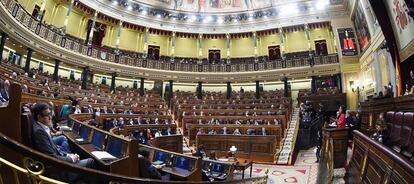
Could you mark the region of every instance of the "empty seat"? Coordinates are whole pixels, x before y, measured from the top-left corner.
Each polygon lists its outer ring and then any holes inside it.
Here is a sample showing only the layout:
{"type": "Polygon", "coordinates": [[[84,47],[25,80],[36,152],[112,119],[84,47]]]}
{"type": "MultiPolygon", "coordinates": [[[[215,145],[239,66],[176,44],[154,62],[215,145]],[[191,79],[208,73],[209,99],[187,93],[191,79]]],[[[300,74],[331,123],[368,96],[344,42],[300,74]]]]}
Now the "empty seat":
{"type": "Polygon", "coordinates": [[[404,113],[402,112],[397,112],[396,114],[395,112],[394,118],[392,124],[392,126],[390,136],[390,143],[394,145],[394,144],[399,142],[400,138],[401,131],[401,127],[404,117],[404,113]]]}
{"type": "Polygon", "coordinates": [[[410,136],[409,143],[407,147],[403,149],[401,153],[405,156],[409,158],[412,158],[412,156],[414,152],[414,131],[412,131],[410,136]]]}
{"type": "Polygon", "coordinates": [[[394,120],[394,116],[395,112],[394,111],[390,111],[388,112],[387,113],[385,119],[387,124],[387,128],[390,130],[392,129],[394,120]]]}
{"type": "Polygon", "coordinates": [[[27,146],[30,147],[32,146],[32,125],[33,121],[30,113],[22,113],[21,118],[21,129],[22,143],[27,146]]]}
{"type": "Polygon", "coordinates": [[[412,131],[413,124],[413,120],[414,114],[411,112],[406,112],[405,114],[404,112],[404,117],[402,123],[401,129],[400,138],[398,142],[394,143],[393,148],[395,150],[398,152],[400,152],[402,147],[403,148],[408,147],[412,131]]]}

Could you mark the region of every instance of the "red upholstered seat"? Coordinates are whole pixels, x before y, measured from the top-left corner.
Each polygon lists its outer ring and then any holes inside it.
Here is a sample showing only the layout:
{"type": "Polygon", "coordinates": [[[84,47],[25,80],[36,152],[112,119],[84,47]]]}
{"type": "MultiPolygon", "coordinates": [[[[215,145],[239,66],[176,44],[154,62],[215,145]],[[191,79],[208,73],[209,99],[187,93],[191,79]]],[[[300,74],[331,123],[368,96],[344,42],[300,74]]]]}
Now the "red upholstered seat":
{"type": "Polygon", "coordinates": [[[394,116],[395,112],[393,111],[389,111],[388,113],[387,111],[386,118],[385,116],[386,120],[387,126],[389,130],[392,130],[394,120],[394,116]]]}
{"type": "Polygon", "coordinates": [[[392,126],[391,130],[390,139],[391,142],[390,143],[394,145],[395,144],[399,142],[400,138],[400,137],[402,126],[401,126],[403,122],[404,117],[404,113],[402,112],[397,112],[396,114],[395,112],[393,123],[392,121],[392,126]]]}
{"type": "Polygon", "coordinates": [[[21,129],[22,143],[27,146],[30,147],[32,146],[32,138],[31,140],[32,134],[32,126],[33,120],[30,113],[23,113],[21,116],[21,129]]]}
{"type": "Polygon", "coordinates": [[[412,156],[414,152],[414,131],[412,131],[410,137],[408,146],[402,150],[402,154],[407,157],[410,158],[412,158],[412,156]]]}
{"type": "Polygon", "coordinates": [[[404,112],[404,116],[401,128],[400,138],[399,141],[394,144],[393,148],[397,151],[401,151],[401,148],[408,147],[411,136],[413,124],[414,113],[410,112],[406,112],[405,114],[404,112]]]}

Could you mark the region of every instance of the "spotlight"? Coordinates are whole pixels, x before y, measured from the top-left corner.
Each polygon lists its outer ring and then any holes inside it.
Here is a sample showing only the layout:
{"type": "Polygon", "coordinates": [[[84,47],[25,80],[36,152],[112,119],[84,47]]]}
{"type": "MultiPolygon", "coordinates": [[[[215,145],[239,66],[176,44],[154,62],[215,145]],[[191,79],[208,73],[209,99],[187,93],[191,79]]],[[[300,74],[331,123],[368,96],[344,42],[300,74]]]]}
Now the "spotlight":
{"type": "Polygon", "coordinates": [[[195,22],[197,19],[198,18],[194,15],[193,15],[187,20],[190,22],[195,22]]]}
{"type": "Polygon", "coordinates": [[[133,8],[131,5],[128,5],[127,8],[127,10],[131,11],[133,8]]]}
{"type": "Polygon", "coordinates": [[[281,6],[279,10],[280,14],[283,15],[288,15],[295,14],[299,13],[299,10],[297,4],[286,4],[288,5],[281,6]]]}
{"type": "Polygon", "coordinates": [[[327,0],[318,0],[315,5],[317,10],[322,10],[320,11],[327,9],[325,8],[329,5],[329,1],[327,0]]]}
{"type": "Polygon", "coordinates": [[[221,24],[224,23],[224,19],[220,17],[220,18],[217,19],[217,23],[221,24]]]}
{"type": "Polygon", "coordinates": [[[208,17],[205,17],[203,21],[204,23],[209,22],[210,22],[214,19],[210,16],[206,16],[208,17]]]}

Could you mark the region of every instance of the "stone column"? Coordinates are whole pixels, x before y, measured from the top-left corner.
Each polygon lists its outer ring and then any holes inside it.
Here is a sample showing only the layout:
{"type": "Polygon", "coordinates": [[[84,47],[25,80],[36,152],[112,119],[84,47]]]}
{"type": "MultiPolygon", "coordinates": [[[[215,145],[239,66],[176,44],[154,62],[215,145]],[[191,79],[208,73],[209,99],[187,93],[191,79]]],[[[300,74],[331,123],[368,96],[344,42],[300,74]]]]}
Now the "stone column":
{"type": "Polygon", "coordinates": [[[202,82],[198,82],[197,93],[197,97],[198,99],[202,99],[202,82]]]}
{"type": "Polygon", "coordinates": [[[55,59],[55,64],[54,68],[53,79],[55,83],[58,83],[59,79],[59,68],[61,61],[57,59],[55,59]]]}
{"type": "Polygon", "coordinates": [[[82,76],[82,80],[81,89],[82,89],[86,90],[87,88],[87,81],[89,73],[89,67],[84,67],[83,69],[82,76]]]}
{"type": "Polygon", "coordinates": [[[3,32],[1,34],[0,49],[0,65],[2,62],[3,58],[3,54],[4,48],[8,35],[7,33],[3,32]]]}
{"type": "Polygon", "coordinates": [[[28,48],[27,51],[26,63],[25,64],[24,71],[27,73],[29,73],[30,69],[30,65],[31,59],[33,52],[34,51],[30,48],[28,48]]]}
{"type": "Polygon", "coordinates": [[[142,78],[140,80],[140,88],[139,92],[140,96],[144,96],[144,88],[145,90],[144,85],[144,80],[146,79],[142,78]]]}
{"type": "Polygon", "coordinates": [[[110,91],[115,90],[116,78],[117,74],[115,73],[113,73],[112,76],[110,90],[112,90],[110,91]]]}
{"type": "Polygon", "coordinates": [[[232,90],[231,86],[231,82],[227,82],[227,99],[230,99],[231,98],[232,90]]]}

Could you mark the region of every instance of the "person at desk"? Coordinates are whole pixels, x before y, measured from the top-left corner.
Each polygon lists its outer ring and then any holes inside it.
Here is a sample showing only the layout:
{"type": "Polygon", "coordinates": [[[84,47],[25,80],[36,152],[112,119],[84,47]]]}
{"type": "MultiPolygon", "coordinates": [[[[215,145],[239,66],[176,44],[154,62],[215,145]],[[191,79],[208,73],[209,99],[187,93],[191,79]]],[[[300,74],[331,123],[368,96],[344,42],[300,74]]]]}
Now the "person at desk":
{"type": "Polygon", "coordinates": [[[205,152],[205,149],[203,144],[200,144],[197,148],[195,155],[196,156],[202,158],[208,157],[207,156],[205,152]]]}
{"type": "Polygon", "coordinates": [[[227,129],[228,128],[224,127],[220,130],[220,134],[225,135],[229,134],[228,133],[227,129]]]}
{"type": "Polygon", "coordinates": [[[213,129],[211,129],[208,133],[208,135],[216,135],[217,134],[215,130],[213,129]]]}
{"type": "Polygon", "coordinates": [[[138,154],[140,155],[138,156],[139,162],[139,168],[140,166],[139,172],[139,176],[142,178],[146,178],[162,180],[169,180],[171,176],[167,175],[161,175],[161,174],[158,170],[158,169],[162,169],[165,165],[166,164],[157,165],[153,165],[151,161],[149,159],[149,152],[145,150],[140,150],[138,154]]]}
{"type": "Polygon", "coordinates": [[[152,130],[148,128],[147,131],[146,137],[147,143],[147,145],[152,145],[151,142],[153,140],[153,136],[151,131],[152,130]]]}
{"type": "Polygon", "coordinates": [[[146,142],[146,140],[142,131],[140,131],[136,138],[137,138],[138,142],[142,144],[145,144],[146,142]]]}
{"type": "Polygon", "coordinates": [[[342,104],[339,108],[337,115],[338,113],[338,118],[335,125],[335,122],[329,125],[332,126],[336,126],[338,128],[345,128],[346,126],[345,120],[345,116],[344,112],[345,108],[342,104]]]}
{"type": "Polygon", "coordinates": [[[379,117],[376,122],[376,131],[372,136],[371,134],[371,138],[375,140],[384,144],[388,144],[388,135],[387,126],[384,117],[384,113],[380,113],[379,116],[379,117]]]}
{"type": "Polygon", "coordinates": [[[160,128],[159,130],[158,128],[155,134],[155,139],[157,137],[161,137],[162,135],[160,128]]]}
{"type": "Polygon", "coordinates": [[[41,152],[61,160],[76,164],[85,167],[93,168],[94,160],[90,158],[80,160],[79,155],[75,154],[68,153],[58,148],[52,138],[50,133],[52,124],[51,121],[51,115],[50,110],[48,105],[43,103],[39,103],[34,105],[32,111],[34,122],[32,125],[32,132],[33,148],[41,152]]]}
{"type": "Polygon", "coordinates": [[[260,134],[260,135],[265,136],[267,135],[267,131],[266,131],[265,127],[262,127],[260,134]]]}
{"type": "Polygon", "coordinates": [[[233,132],[233,135],[241,135],[241,133],[238,128],[234,130],[236,131],[233,132]]]}
{"type": "Polygon", "coordinates": [[[215,151],[211,151],[209,155],[209,159],[212,160],[217,160],[216,153],[215,151]]]}

